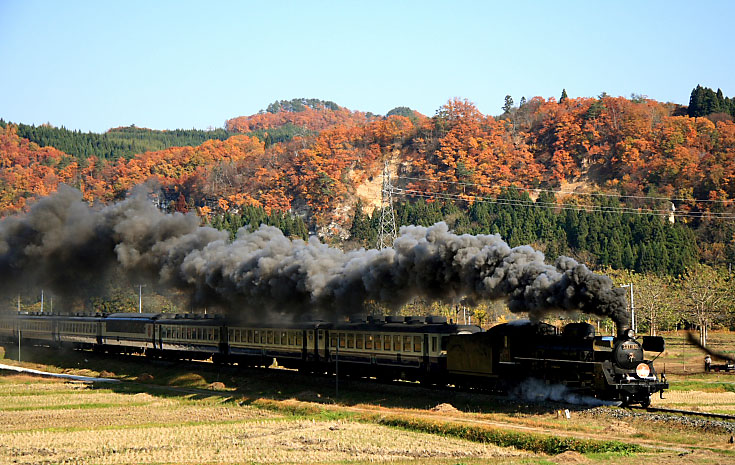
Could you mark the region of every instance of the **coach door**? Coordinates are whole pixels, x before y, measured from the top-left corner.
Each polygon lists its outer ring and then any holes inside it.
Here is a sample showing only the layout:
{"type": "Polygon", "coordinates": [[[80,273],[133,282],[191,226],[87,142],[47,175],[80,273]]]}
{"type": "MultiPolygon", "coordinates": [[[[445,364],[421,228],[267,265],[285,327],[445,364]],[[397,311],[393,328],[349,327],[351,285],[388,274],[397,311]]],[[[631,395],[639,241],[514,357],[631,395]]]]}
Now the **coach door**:
{"type": "Polygon", "coordinates": [[[317,356],[320,361],[326,361],[327,357],[328,332],[322,329],[317,330],[317,336],[317,342],[316,346],[317,356]]]}
{"type": "Polygon", "coordinates": [[[423,338],[423,344],[422,363],[423,367],[428,370],[430,368],[429,347],[429,335],[424,333],[423,338]]]}

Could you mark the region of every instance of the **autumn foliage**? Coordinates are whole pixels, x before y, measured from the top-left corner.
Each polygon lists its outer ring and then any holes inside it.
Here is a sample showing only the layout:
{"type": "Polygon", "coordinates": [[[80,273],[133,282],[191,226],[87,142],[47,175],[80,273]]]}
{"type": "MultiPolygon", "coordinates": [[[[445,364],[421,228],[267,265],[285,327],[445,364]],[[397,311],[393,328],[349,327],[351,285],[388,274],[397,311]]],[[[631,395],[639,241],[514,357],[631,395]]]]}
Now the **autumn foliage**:
{"type": "Polygon", "coordinates": [[[353,126],[365,123],[375,118],[365,113],[357,111],[351,111],[330,102],[323,102],[317,101],[307,105],[300,104],[294,112],[291,105],[285,109],[283,104],[289,104],[293,102],[277,102],[266,110],[250,116],[242,116],[228,120],[225,125],[227,131],[245,133],[260,130],[265,130],[279,127],[289,124],[312,131],[320,131],[337,126],[353,126]]]}
{"type": "MultiPolygon", "coordinates": [[[[284,211],[294,208],[305,211],[316,224],[332,221],[339,206],[355,204],[357,187],[379,175],[385,159],[390,157],[398,175],[396,185],[415,195],[440,194],[471,201],[479,196],[495,196],[505,187],[554,188],[582,180],[587,187],[637,196],[656,195],[686,199],[735,199],[735,122],[679,115],[676,106],[642,98],[602,97],[596,98],[565,98],[562,102],[536,97],[496,117],[483,115],[469,100],[452,99],[429,118],[417,115],[380,117],[346,109],[325,101],[280,102],[255,115],[228,120],[226,130],[238,132],[267,131],[289,124],[309,131],[284,141],[270,144],[258,137],[239,134],[224,140],[210,140],[197,147],[174,147],[110,161],[91,156],[82,161],[51,147],[40,147],[18,136],[13,124],[0,129],[0,210],[7,212],[25,209],[29,197],[50,193],[62,182],[80,187],[86,199],[108,201],[124,197],[135,185],[151,181],[186,201],[187,208],[197,207],[203,215],[249,206],[284,211]]],[[[683,208],[710,208],[693,202],[683,208]]]]}

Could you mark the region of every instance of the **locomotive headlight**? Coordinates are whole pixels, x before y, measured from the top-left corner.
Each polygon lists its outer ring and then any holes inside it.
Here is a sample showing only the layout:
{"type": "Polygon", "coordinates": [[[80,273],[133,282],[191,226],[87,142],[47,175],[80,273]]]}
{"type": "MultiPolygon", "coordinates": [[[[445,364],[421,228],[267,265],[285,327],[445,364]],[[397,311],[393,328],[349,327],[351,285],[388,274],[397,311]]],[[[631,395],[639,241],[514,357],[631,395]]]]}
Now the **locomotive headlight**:
{"type": "Polygon", "coordinates": [[[649,366],[645,363],[639,363],[636,368],[636,375],[640,378],[647,378],[650,374],[650,370],[649,366]]]}
{"type": "Polygon", "coordinates": [[[628,329],[625,334],[628,340],[629,339],[634,339],[635,337],[635,333],[633,329],[628,329]]]}

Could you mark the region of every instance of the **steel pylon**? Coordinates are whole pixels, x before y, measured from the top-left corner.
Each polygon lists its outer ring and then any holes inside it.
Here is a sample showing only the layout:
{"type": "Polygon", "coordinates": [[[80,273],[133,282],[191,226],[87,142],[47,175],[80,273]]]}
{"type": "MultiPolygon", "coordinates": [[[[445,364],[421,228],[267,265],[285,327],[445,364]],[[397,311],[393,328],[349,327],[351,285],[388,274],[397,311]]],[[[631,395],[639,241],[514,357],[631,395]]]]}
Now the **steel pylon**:
{"type": "Polygon", "coordinates": [[[391,183],[389,164],[389,160],[386,158],[383,173],[381,199],[381,209],[380,226],[377,243],[377,249],[380,249],[392,247],[397,234],[396,222],[393,207],[393,187],[391,183]]]}

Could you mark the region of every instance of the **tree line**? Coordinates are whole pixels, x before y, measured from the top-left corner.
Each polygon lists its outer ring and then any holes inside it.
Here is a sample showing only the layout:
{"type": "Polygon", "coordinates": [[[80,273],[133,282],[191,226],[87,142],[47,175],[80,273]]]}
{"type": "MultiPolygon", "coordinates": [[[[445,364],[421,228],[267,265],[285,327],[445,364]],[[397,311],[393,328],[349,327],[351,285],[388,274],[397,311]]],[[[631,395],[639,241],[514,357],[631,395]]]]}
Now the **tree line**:
{"type": "Polygon", "coordinates": [[[689,105],[687,109],[687,114],[691,117],[702,117],[719,114],[729,115],[731,117],[735,117],[735,100],[729,97],[724,96],[722,90],[718,88],[716,92],[712,89],[698,85],[691,93],[689,105]]]}
{"type": "Polygon", "coordinates": [[[294,239],[298,239],[307,240],[309,236],[308,228],[302,218],[287,212],[283,212],[272,210],[268,213],[263,207],[247,206],[237,213],[226,213],[214,216],[210,221],[209,225],[217,229],[230,232],[230,239],[234,239],[238,230],[243,227],[248,227],[250,231],[254,231],[262,225],[274,226],[282,231],[285,236],[294,239]]]}
{"type": "MultiPolygon", "coordinates": [[[[233,135],[223,129],[207,130],[153,130],[131,126],[111,129],[104,133],[83,132],[76,130],[70,130],[63,127],[59,128],[48,125],[34,126],[36,125],[16,124],[17,135],[43,147],[50,146],[84,161],[93,156],[101,160],[114,161],[120,158],[130,159],[136,155],[151,151],[155,151],[178,146],[198,146],[207,141],[213,139],[224,140],[233,135]]],[[[9,124],[0,119],[0,126],[5,127],[9,124]]]]}
{"type": "MultiPolygon", "coordinates": [[[[553,194],[543,194],[534,201],[525,193],[511,189],[503,192],[492,202],[476,202],[466,209],[452,202],[400,201],[393,206],[398,226],[415,224],[427,226],[443,220],[458,234],[498,234],[512,247],[529,244],[544,252],[550,261],[561,255],[571,256],[593,266],[633,270],[640,273],[651,273],[678,276],[699,261],[695,233],[683,224],[672,224],[658,215],[643,215],[610,211],[587,211],[583,205],[576,209],[558,210],[545,206],[554,201],[553,194]]],[[[378,208],[370,215],[364,214],[362,205],[357,205],[350,233],[352,239],[358,246],[375,247],[382,212],[378,208]]],[[[617,206],[613,199],[601,202],[611,208],[617,206]]],[[[735,259],[735,250],[730,251],[735,259]]]]}

